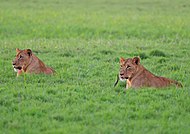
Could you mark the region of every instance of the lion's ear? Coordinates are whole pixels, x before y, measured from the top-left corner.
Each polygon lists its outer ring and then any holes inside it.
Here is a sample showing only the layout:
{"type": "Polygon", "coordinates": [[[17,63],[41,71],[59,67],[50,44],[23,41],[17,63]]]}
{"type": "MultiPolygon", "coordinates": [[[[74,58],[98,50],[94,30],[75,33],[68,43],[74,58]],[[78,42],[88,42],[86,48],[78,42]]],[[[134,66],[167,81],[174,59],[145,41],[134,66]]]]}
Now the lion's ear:
{"type": "Polygon", "coordinates": [[[122,66],[125,62],[125,60],[122,56],[120,59],[120,63],[122,66]]]}
{"type": "Polygon", "coordinates": [[[138,56],[139,57],[134,57],[132,60],[132,62],[136,64],[137,65],[141,64],[140,63],[140,57],[138,56]]]}
{"type": "Polygon", "coordinates": [[[21,50],[18,48],[16,48],[16,53],[18,54],[21,50]]]}
{"type": "Polygon", "coordinates": [[[32,53],[31,49],[28,49],[26,50],[28,55],[31,56],[32,54],[32,53]]]}

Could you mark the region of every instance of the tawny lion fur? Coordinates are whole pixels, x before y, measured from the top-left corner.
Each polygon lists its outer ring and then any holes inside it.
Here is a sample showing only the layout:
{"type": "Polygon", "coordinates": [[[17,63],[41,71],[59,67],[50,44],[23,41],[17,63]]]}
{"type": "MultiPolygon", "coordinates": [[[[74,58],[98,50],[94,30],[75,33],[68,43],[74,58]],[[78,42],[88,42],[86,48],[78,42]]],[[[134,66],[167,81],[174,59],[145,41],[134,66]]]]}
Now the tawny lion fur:
{"type": "Polygon", "coordinates": [[[174,80],[168,78],[162,77],[157,76],[152,73],[146,69],[143,65],[140,64],[140,59],[139,57],[136,57],[132,58],[127,58],[129,59],[120,58],[120,69],[118,77],[116,82],[115,85],[117,84],[119,79],[123,81],[124,80],[126,80],[126,89],[130,88],[130,87],[134,88],[147,87],[161,88],[169,86],[174,85],[177,87],[182,87],[182,84],[174,80]]]}
{"type": "Polygon", "coordinates": [[[38,74],[42,73],[47,74],[53,74],[55,71],[51,68],[46,66],[38,57],[34,55],[32,51],[29,49],[21,50],[17,48],[16,51],[16,56],[12,63],[13,65],[14,70],[17,72],[17,76],[21,75],[23,73],[31,73],[38,74]]]}

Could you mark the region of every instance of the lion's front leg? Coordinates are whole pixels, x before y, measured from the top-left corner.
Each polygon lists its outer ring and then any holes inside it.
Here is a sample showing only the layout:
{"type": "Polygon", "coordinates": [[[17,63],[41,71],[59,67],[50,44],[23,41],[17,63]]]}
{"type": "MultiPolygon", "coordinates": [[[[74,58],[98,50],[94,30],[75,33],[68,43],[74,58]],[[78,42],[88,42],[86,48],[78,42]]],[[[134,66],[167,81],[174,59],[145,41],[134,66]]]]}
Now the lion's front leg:
{"type": "Polygon", "coordinates": [[[131,83],[127,78],[126,85],[126,89],[129,89],[131,87],[131,83]]]}

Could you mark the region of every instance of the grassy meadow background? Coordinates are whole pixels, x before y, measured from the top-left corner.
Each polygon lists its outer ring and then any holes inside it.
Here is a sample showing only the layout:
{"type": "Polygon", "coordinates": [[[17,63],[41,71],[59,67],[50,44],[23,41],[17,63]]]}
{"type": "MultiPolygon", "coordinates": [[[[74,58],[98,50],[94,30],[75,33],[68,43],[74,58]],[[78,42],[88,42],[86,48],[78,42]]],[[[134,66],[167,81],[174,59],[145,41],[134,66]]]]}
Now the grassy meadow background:
{"type": "Polygon", "coordinates": [[[96,0],[0,0],[0,107],[0,133],[4,134],[27,133],[88,133],[92,134],[123,133],[173,133],[171,134],[179,133],[186,134],[190,132],[190,41],[190,1],[186,0],[96,0]],[[127,58],[140,55],[142,64],[154,74],[163,76],[177,80],[183,83],[184,88],[178,89],[174,87],[158,90],[147,88],[137,90],[131,89],[124,93],[125,83],[120,82],[115,88],[113,87],[119,68],[119,59],[121,56],[127,58]],[[25,49],[29,48],[43,61],[49,66],[53,67],[56,71],[56,75],[52,76],[40,75],[23,75],[17,78],[12,66],[12,62],[16,53],[15,48],[25,49]]]}

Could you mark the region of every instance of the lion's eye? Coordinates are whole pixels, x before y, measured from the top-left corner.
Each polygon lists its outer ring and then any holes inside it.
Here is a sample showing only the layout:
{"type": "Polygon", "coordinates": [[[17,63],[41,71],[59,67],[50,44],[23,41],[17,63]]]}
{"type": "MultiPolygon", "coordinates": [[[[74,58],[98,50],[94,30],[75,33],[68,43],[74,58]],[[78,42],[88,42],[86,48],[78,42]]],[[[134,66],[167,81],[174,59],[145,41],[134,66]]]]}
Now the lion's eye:
{"type": "Polygon", "coordinates": [[[127,69],[131,68],[131,66],[127,66],[127,69]]]}
{"type": "Polygon", "coordinates": [[[24,56],[20,55],[19,59],[24,58],[22,57],[24,56]]]}

